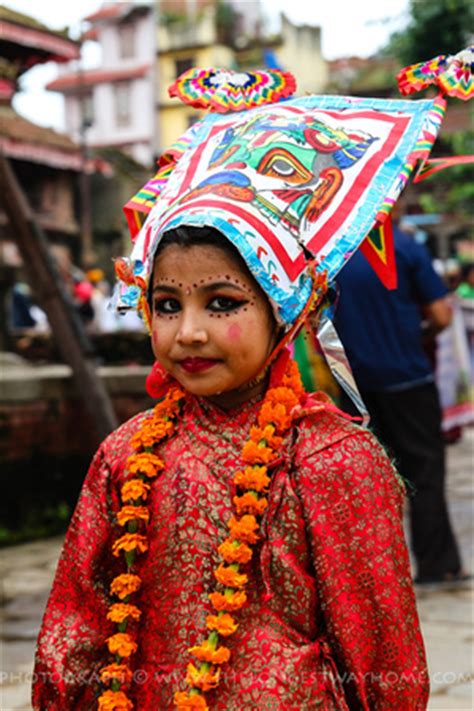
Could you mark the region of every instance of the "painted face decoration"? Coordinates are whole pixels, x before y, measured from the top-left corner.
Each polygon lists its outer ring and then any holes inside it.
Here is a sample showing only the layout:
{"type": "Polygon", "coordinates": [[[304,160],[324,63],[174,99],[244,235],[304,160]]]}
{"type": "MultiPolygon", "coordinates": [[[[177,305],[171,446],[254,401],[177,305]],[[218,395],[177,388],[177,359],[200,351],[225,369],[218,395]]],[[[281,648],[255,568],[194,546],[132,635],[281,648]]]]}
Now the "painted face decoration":
{"type": "Polygon", "coordinates": [[[279,322],[289,326],[303,309],[311,292],[311,279],[308,272],[308,255],[312,255],[330,282],[368,234],[385,209],[389,210],[404,185],[417,160],[429,151],[439,129],[443,112],[434,101],[392,101],[338,97],[306,97],[233,114],[209,115],[179,141],[187,146],[167,179],[136,241],[132,259],[135,270],[148,283],[154,253],[163,233],[181,225],[214,227],[236,246],[257,281],[269,297],[279,322]]]}
{"type": "Polygon", "coordinates": [[[162,366],[190,392],[196,395],[209,397],[222,407],[226,408],[242,403],[265,388],[261,379],[249,388],[247,384],[260,373],[275,344],[277,333],[268,300],[246,269],[238,264],[225,252],[217,247],[206,245],[183,248],[172,244],[164,248],[155,261],[152,289],[152,343],[155,356],[162,366]]]}

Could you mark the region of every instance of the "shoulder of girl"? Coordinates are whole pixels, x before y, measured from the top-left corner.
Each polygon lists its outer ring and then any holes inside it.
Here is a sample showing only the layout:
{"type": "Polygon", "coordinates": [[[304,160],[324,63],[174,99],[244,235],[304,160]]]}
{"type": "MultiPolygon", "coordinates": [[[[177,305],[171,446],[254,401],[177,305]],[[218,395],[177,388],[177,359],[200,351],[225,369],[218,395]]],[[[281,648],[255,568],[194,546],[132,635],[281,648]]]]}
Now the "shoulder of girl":
{"type": "Polygon", "coordinates": [[[110,462],[111,458],[115,459],[130,455],[130,443],[132,436],[138,431],[142,424],[144,419],[151,415],[152,410],[147,410],[138,413],[123,423],[115,430],[108,435],[102,443],[100,449],[105,457],[110,462]]]}
{"type": "Polygon", "coordinates": [[[338,446],[341,441],[353,436],[362,435],[367,432],[358,422],[339,409],[325,393],[315,392],[308,395],[305,401],[295,415],[294,422],[296,430],[296,451],[305,457],[330,447],[338,446]]]}
{"type": "Polygon", "coordinates": [[[380,445],[371,432],[360,424],[360,420],[352,417],[339,409],[325,393],[310,393],[294,418],[294,423],[296,432],[295,443],[296,460],[302,463],[309,457],[325,450],[332,449],[348,450],[373,448],[374,452],[380,449],[380,445]]]}
{"type": "Polygon", "coordinates": [[[312,476],[328,478],[327,466],[331,469],[336,468],[338,481],[342,471],[349,485],[368,476],[382,484],[383,480],[399,496],[403,497],[405,490],[403,482],[382,446],[370,430],[352,421],[339,411],[329,398],[323,394],[321,398],[317,398],[319,403],[327,406],[312,409],[302,413],[295,423],[297,429],[293,462],[296,470],[313,472],[312,476]]]}

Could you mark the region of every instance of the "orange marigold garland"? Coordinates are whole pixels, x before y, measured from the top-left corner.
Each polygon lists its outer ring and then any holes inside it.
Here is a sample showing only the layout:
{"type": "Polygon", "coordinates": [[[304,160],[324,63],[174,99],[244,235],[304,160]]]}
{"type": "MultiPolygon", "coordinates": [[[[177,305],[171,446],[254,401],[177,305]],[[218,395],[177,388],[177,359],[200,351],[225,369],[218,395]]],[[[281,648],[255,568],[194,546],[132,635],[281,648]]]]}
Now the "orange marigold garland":
{"type": "MultiPolygon", "coordinates": [[[[224,645],[219,645],[220,637],[227,638],[236,632],[238,624],[232,615],[245,605],[248,575],[239,569],[252,559],[252,547],[259,539],[259,520],[267,505],[266,493],[270,484],[269,468],[277,462],[283,438],[291,425],[293,412],[305,394],[297,365],[284,352],[275,370],[281,373],[283,363],[286,369],[268,389],[257,419],[257,426],[251,428],[249,439],[242,451],[243,468],[236,473],[234,481],[241,493],[233,498],[236,514],[228,521],[229,535],[217,548],[222,561],[214,573],[220,588],[208,596],[217,614],[208,615],[206,622],[209,633],[207,638],[189,650],[198,663],[188,665],[186,679],[189,690],[177,692],[173,698],[178,711],[208,711],[205,692],[216,688],[219,682],[221,665],[229,661],[232,652],[224,645]]],[[[109,651],[114,655],[114,661],[100,670],[101,681],[111,687],[98,698],[98,711],[131,711],[133,704],[126,692],[134,677],[128,662],[137,649],[137,642],[127,629],[141,618],[141,610],[129,600],[141,587],[141,579],[134,571],[135,558],[149,549],[145,530],[150,517],[146,503],[150,489],[150,481],[160,474],[165,465],[153,449],[173,433],[184,393],[179,387],[172,387],[154,409],[152,417],[146,419],[131,441],[134,452],[127,460],[128,478],[121,487],[122,507],[116,516],[117,524],[125,528],[125,532],[113,543],[113,556],[124,556],[127,571],[115,577],[110,586],[110,593],[118,599],[109,608],[107,619],[117,624],[117,632],[106,640],[109,651]]]]}
{"type": "Polygon", "coordinates": [[[286,368],[279,382],[268,389],[258,416],[258,426],[251,428],[249,441],[245,444],[241,455],[244,468],[236,473],[234,481],[241,493],[233,499],[237,514],[228,521],[229,535],[218,547],[218,552],[223,561],[215,572],[216,579],[223,590],[209,594],[210,601],[217,613],[207,617],[206,624],[210,632],[206,640],[188,650],[198,661],[197,665],[189,664],[186,679],[190,691],[178,691],[173,698],[178,711],[209,710],[203,694],[218,685],[221,665],[230,659],[230,650],[224,646],[219,646],[219,638],[232,636],[239,626],[230,613],[238,611],[245,604],[247,597],[244,589],[248,581],[248,576],[240,571],[240,566],[249,562],[252,556],[251,546],[259,539],[259,518],[263,513],[268,503],[265,496],[270,483],[269,468],[279,459],[279,450],[285,434],[291,426],[293,413],[305,394],[298,368],[294,361],[289,361],[285,352],[286,368]]]}
{"type": "MultiPolygon", "coordinates": [[[[172,387],[154,409],[152,416],[144,420],[140,429],[130,441],[135,452],[127,459],[127,470],[129,477],[121,487],[122,507],[116,517],[117,524],[126,530],[112,545],[113,556],[123,556],[127,571],[115,577],[110,586],[110,593],[118,600],[109,607],[107,619],[117,625],[117,632],[106,640],[107,646],[115,661],[100,670],[101,682],[111,687],[102,693],[98,700],[98,711],[131,711],[134,705],[126,693],[134,675],[129,665],[130,658],[136,651],[138,646],[132,634],[127,631],[129,623],[137,622],[142,614],[137,606],[130,603],[130,597],[141,588],[141,579],[134,571],[135,556],[145,553],[148,548],[146,529],[149,519],[149,513],[146,502],[150,488],[149,482],[164,470],[164,463],[154,452],[155,447],[174,432],[176,419],[185,393],[178,387],[172,387]]],[[[212,688],[214,676],[208,675],[202,685],[203,690],[212,688]]],[[[186,708],[199,708],[197,705],[186,708]]]]}

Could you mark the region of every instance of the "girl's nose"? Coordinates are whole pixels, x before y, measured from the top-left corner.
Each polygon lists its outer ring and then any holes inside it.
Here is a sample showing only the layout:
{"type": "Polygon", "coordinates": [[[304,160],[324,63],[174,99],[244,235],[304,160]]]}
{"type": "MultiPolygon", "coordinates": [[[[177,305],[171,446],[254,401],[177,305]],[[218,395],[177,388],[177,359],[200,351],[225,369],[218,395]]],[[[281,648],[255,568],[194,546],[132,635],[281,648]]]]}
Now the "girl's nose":
{"type": "Polygon", "coordinates": [[[179,328],[176,334],[176,341],[183,345],[203,344],[207,343],[208,339],[207,331],[200,322],[196,315],[191,311],[187,312],[183,311],[179,327],[179,328]]]}

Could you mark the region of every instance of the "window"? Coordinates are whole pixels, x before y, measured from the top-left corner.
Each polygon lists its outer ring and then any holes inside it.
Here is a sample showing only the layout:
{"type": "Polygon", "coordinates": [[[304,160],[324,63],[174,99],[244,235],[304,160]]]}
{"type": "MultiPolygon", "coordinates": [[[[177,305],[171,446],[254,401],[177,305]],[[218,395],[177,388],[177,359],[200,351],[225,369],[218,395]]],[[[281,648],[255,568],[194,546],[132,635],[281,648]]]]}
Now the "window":
{"type": "Polygon", "coordinates": [[[134,56],[135,52],[135,26],[130,23],[126,23],[119,26],[119,31],[120,53],[121,58],[130,58],[134,56]]]}
{"type": "Polygon", "coordinates": [[[194,57],[189,57],[187,58],[178,59],[175,61],[176,73],[176,78],[178,78],[181,74],[195,66],[194,57]]]}
{"type": "Polygon", "coordinates": [[[131,117],[130,108],[130,84],[127,82],[120,82],[115,84],[114,88],[115,96],[115,104],[116,126],[129,126],[131,117]]]}
{"type": "Polygon", "coordinates": [[[92,126],[94,122],[94,108],[93,97],[92,93],[85,93],[82,97],[82,103],[81,107],[82,115],[82,128],[88,128],[92,126]]]}

